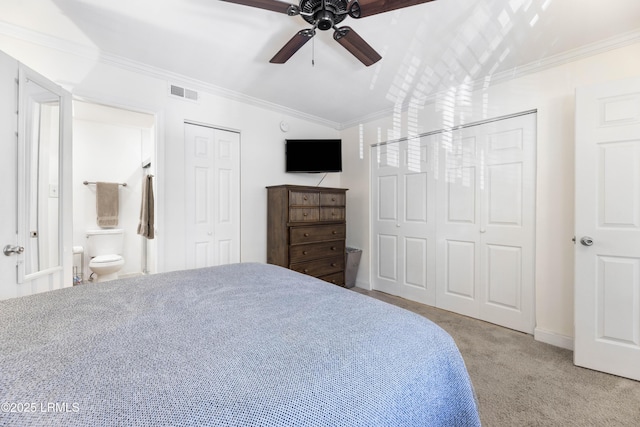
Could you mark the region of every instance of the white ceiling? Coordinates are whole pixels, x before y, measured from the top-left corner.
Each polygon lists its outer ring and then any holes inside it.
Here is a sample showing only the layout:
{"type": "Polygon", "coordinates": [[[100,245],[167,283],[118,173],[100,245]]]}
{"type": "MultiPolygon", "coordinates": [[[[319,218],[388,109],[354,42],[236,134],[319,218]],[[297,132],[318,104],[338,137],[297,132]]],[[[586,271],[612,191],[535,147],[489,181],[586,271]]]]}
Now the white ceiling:
{"type": "Polygon", "coordinates": [[[0,4],[0,23],[47,35],[58,40],[96,49],[107,55],[141,63],[202,84],[294,110],[340,126],[375,116],[409,102],[420,103],[449,88],[465,84],[472,87],[559,62],[574,57],[640,40],[640,0],[440,0],[360,19],[347,18],[341,25],[349,25],[383,56],[383,60],[367,68],[333,40],[332,31],[320,32],[284,65],[270,64],[269,60],[296,32],[310,26],[301,18],[215,0],[3,0],[0,4]]]}

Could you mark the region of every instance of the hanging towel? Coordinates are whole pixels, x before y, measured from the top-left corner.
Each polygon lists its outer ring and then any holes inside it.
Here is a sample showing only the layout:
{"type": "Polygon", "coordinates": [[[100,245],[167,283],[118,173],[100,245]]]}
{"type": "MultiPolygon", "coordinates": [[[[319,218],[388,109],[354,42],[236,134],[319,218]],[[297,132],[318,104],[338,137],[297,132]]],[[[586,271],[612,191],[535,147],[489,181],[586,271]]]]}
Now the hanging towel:
{"type": "Polygon", "coordinates": [[[154,239],[154,206],[153,183],[153,175],[148,175],[143,185],[142,192],[142,198],[140,212],[140,221],[138,226],[137,233],[148,239],[154,239]]]}
{"type": "Polygon", "coordinates": [[[97,182],[96,185],[96,203],[97,225],[101,227],[116,227],[118,224],[119,202],[119,184],[115,183],[97,182]]]}

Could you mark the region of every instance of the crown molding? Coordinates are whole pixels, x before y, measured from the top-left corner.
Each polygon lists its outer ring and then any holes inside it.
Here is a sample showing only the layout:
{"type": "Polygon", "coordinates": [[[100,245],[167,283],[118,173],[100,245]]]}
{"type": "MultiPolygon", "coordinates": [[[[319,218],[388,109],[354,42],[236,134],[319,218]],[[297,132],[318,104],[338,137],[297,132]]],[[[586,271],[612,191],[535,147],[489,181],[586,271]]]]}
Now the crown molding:
{"type": "MultiPolygon", "coordinates": [[[[580,60],[640,42],[640,29],[632,31],[564,52],[512,69],[492,74],[487,87],[487,75],[463,84],[474,92],[512,80],[524,77],[531,74],[580,60]]],[[[376,112],[348,122],[340,123],[340,129],[344,129],[390,116],[397,112],[397,108],[392,107],[376,112]]],[[[449,89],[445,91],[437,91],[422,98],[417,102],[421,105],[431,104],[446,94],[449,89]]],[[[402,103],[401,111],[406,112],[411,105],[416,105],[416,100],[409,98],[402,103]]]]}
{"type": "Polygon", "coordinates": [[[114,66],[170,82],[182,85],[191,89],[205,92],[214,95],[246,104],[295,117],[339,130],[340,124],[336,122],[328,120],[277,104],[218,86],[196,79],[156,67],[108,53],[101,53],[100,60],[106,64],[114,66]]]}
{"type": "MultiPolygon", "coordinates": [[[[182,84],[188,87],[256,107],[278,112],[339,130],[391,116],[399,109],[392,107],[346,122],[336,122],[328,120],[296,110],[205,82],[102,51],[98,48],[62,39],[14,25],[0,20],[0,34],[10,37],[84,58],[174,83],[182,84]]],[[[640,42],[640,29],[632,31],[577,48],[512,69],[496,73],[490,76],[489,87],[551,68],[640,42]]],[[[487,75],[463,84],[474,92],[487,87],[487,75]]],[[[419,101],[421,105],[433,103],[444,94],[443,90],[426,96],[419,101]]],[[[410,101],[406,100],[402,107],[402,112],[408,109],[410,101]]]]}

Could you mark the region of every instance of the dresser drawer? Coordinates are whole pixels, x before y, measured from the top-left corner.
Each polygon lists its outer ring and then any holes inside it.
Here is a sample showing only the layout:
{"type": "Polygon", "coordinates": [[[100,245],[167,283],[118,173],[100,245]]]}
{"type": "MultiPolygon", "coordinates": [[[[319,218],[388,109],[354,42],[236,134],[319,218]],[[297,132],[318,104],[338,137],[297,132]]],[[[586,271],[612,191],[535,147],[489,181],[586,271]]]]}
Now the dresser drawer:
{"type": "Polygon", "coordinates": [[[332,240],[340,240],[345,238],[345,224],[331,224],[327,225],[290,227],[290,243],[291,245],[332,240]]]}
{"type": "Polygon", "coordinates": [[[330,283],[340,286],[345,287],[345,278],[344,280],[345,275],[344,272],[337,272],[339,273],[335,273],[328,275],[319,277],[319,279],[323,280],[330,283]]]}
{"type": "Polygon", "coordinates": [[[307,192],[293,191],[289,191],[289,206],[319,206],[320,194],[316,192],[307,192]]]}
{"type": "Polygon", "coordinates": [[[343,193],[320,193],[320,206],[346,206],[346,195],[343,193]]]}
{"type": "Polygon", "coordinates": [[[337,207],[333,208],[327,207],[321,207],[319,215],[320,217],[320,221],[345,221],[345,207],[337,207]]]}
{"type": "Polygon", "coordinates": [[[320,217],[320,209],[316,207],[311,207],[307,208],[289,208],[289,221],[291,222],[318,221],[320,217]]]}
{"type": "Polygon", "coordinates": [[[292,264],[289,267],[290,269],[298,272],[316,277],[324,276],[344,271],[345,259],[345,255],[340,256],[321,259],[298,263],[292,264]]]}
{"type": "Polygon", "coordinates": [[[293,263],[334,256],[345,253],[345,245],[344,240],[338,240],[334,241],[330,241],[318,243],[314,243],[299,245],[294,245],[290,246],[289,257],[291,263],[293,263]]]}

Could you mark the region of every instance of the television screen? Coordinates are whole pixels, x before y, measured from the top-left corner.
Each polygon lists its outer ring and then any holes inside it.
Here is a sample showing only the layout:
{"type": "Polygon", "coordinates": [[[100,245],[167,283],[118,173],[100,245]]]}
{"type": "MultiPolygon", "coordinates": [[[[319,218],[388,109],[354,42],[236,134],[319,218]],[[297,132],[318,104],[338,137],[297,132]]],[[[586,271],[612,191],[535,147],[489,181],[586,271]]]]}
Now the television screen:
{"type": "Polygon", "coordinates": [[[305,172],[309,173],[330,172],[342,172],[341,143],[341,139],[288,139],[286,142],[286,172],[305,172]]]}

